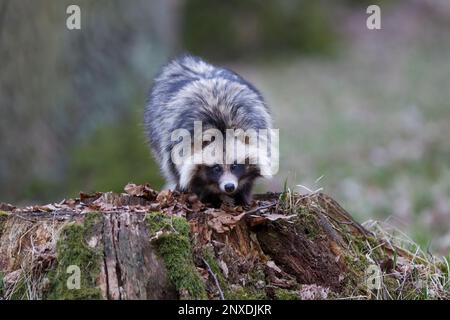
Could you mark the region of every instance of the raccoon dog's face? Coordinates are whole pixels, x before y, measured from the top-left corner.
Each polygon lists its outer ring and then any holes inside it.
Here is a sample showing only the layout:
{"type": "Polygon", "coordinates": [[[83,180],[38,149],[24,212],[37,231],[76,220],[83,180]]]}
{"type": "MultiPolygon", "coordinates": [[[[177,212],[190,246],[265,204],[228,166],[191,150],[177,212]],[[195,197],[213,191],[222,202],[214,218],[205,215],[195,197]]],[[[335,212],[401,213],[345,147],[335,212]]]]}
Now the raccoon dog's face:
{"type": "Polygon", "coordinates": [[[207,185],[213,190],[219,193],[223,193],[231,195],[239,191],[243,184],[253,181],[259,174],[258,169],[254,166],[243,164],[238,164],[236,163],[231,165],[217,164],[210,166],[201,166],[199,169],[199,176],[204,177],[207,185]]]}
{"type": "Polygon", "coordinates": [[[194,192],[201,190],[200,194],[204,194],[206,196],[225,194],[233,198],[241,196],[239,194],[250,190],[253,184],[254,180],[260,176],[260,171],[258,166],[250,164],[241,164],[236,163],[232,164],[224,164],[202,165],[198,165],[195,173],[191,182],[190,187],[194,192]]]}

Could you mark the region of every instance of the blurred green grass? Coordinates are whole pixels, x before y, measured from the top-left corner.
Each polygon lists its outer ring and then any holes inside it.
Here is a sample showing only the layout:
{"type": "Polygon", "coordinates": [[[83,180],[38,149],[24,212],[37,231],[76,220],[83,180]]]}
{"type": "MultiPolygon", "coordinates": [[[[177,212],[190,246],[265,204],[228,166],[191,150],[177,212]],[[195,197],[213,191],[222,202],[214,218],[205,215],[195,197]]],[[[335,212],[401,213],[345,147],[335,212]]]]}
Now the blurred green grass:
{"type": "Polygon", "coordinates": [[[181,21],[183,47],[192,53],[217,60],[223,60],[252,58],[265,59],[272,57],[305,54],[319,55],[333,53],[337,40],[337,35],[332,25],[332,11],[321,1],[286,1],[268,0],[264,1],[252,0],[243,1],[237,0],[222,1],[218,0],[190,0],[185,3],[184,11],[181,21]]]}

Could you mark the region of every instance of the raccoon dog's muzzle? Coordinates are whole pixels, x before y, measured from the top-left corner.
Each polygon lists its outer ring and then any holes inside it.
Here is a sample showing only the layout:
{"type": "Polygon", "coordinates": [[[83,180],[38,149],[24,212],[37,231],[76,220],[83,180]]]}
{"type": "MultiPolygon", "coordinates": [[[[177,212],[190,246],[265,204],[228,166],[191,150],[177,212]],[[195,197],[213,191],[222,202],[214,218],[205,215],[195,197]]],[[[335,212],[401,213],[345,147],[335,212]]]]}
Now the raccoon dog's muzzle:
{"type": "Polygon", "coordinates": [[[219,183],[220,190],[225,193],[229,194],[233,194],[236,189],[237,189],[238,185],[238,180],[236,176],[230,173],[224,173],[221,177],[219,183]]]}

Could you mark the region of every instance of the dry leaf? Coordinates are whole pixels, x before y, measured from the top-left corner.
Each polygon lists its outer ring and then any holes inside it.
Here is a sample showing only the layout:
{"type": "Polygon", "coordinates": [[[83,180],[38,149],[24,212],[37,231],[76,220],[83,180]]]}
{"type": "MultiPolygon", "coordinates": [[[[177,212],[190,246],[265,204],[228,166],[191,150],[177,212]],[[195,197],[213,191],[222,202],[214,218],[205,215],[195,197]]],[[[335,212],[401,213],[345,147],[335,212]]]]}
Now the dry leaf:
{"type": "Polygon", "coordinates": [[[103,194],[100,192],[98,192],[90,194],[82,192],[80,192],[80,201],[86,204],[89,204],[93,202],[99,198],[103,194]]]}
{"type": "Polygon", "coordinates": [[[157,196],[157,192],[151,188],[149,184],[142,185],[138,185],[131,183],[130,183],[126,185],[124,189],[126,193],[132,196],[143,197],[148,200],[152,201],[155,200],[156,196],[157,196]]]}
{"type": "Polygon", "coordinates": [[[170,205],[174,200],[173,190],[163,190],[157,195],[156,199],[160,204],[161,206],[165,206],[170,205]]]}
{"type": "Polygon", "coordinates": [[[208,221],[208,225],[217,232],[219,233],[223,233],[230,230],[234,228],[234,227],[241,219],[246,213],[245,212],[241,214],[236,216],[232,215],[220,210],[221,211],[214,211],[213,213],[209,213],[214,217],[208,221]]]}

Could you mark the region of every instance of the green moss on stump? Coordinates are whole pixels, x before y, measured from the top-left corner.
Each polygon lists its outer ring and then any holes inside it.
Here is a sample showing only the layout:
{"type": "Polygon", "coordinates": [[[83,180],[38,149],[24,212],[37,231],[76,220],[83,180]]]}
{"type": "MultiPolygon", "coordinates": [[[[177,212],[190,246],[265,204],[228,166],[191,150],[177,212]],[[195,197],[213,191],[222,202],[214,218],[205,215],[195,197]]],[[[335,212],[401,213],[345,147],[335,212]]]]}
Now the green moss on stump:
{"type": "Polygon", "coordinates": [[[98,212],[89,212],[87,213],[86,214],[83,223],[85,233],[85,237],[90,235],[88,234],[93,230],[95,226],[101,222],[103,217],[102,218],[102,213],[98,212]]]}
{"type": "Polygon", "coordinates": [[[206,299],[207,296],[204,284],[197,270],[192,257],[192,250],[189,239],[189,226],[186,220],[180,217],[170,217],[158,212],[153,212],[146,215],[145,219],[147,223],[150,236],[152,237],[157,235],[158,231],[166,231],[153,240],[158,252],[163,259],[171,281],[179,292],[187,292],[192,299],[206,299]]]}
{"type": "Polygon", "coordinates": [[[97,213],[87,213],[83,224],[71,223],[66,225],[61,232],[60,238],[58,239],[56,251],[58,263],[56,269],[49,273],[50,289],[46,299],[64,300],[93,299],[102,299],[100,289],[96,287],[96,280],[100,272],[100,265],[102,257],[100,253],[89,247],[86,241],[87,236],[92,230],[95,224],[101,221],[101,214],[97,213]],[[69,289],[67,285],[67,281],[73,274],[67,272],[67,268],[72,265],[80,267],[80,289],[69,289]]]}
{"type": "Polygon", "coordinates": [[[162,213],[158,212],[151,212],[146,215],[145,219],[147,223],[149,230],[150,236],[152,237],[156,235],[158,231],[163,231],[172,232],[174,231],[186,237],[189,237],[189,226],[187,222],[184,218],[173,216],[175,217],[170,217],[162,213]]]}
{"type": "Polygon", "coordinates": [[[276,289],[275,290],[275,299],[278,300],[299,300],[299,296],[297,291],[295,291],[284,289],[278,288],[276,289]]]}
{"type": "Polygon", "coordinates": [[[216,276],[218,280],[222,290],[223,290],[225,295],[228,290],[228,284],[224,276],[215,256],[214,251],[212,247],[208,247],[203,250],[203,259],[207,262],[210,267],[212,271],[216,276]]]}
{"type": "Polygon", "coordinates": [[[262,300],[267,299],[266,294],[262,292],[260,292],[251,287],[235,287],[227,292],[224,297],[228,300],[262,300]]]}

